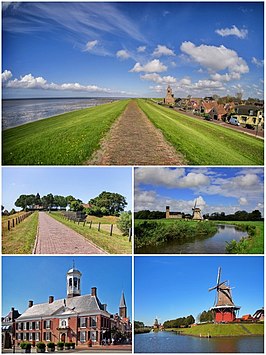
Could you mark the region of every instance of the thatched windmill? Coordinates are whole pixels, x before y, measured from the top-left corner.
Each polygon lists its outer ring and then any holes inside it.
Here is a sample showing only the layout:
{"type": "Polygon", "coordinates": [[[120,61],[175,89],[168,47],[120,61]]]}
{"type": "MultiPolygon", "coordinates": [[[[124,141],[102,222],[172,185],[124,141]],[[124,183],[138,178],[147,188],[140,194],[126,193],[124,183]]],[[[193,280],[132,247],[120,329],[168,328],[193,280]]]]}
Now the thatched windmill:
{"type": "Polygon", "coordinates": [[[209,291],[216,290],[216,295],[214,305],[211,309],[214,313],[215,315],[214,320],[219,323],[224,322],[230,322],[234,321],[236,317],[236,313],[240,308],[239,306],[235,306],[235,305],[232,298],[231,288],[229,286],[228,281],[226,281],[220,282],[221,272],[221,267],[219,267],[218,272],[216,286],[213,287],[209,289],[209,291]]]}
{"type": "Polygon", "coordinates": [[[201,221],[202,219],[201,213],[201,209],[198,207],[197,206],[197,198],[195,201],[194,208],[192,208],[193,213],[192,218],[192,220],[196,220],[201,221]]]}

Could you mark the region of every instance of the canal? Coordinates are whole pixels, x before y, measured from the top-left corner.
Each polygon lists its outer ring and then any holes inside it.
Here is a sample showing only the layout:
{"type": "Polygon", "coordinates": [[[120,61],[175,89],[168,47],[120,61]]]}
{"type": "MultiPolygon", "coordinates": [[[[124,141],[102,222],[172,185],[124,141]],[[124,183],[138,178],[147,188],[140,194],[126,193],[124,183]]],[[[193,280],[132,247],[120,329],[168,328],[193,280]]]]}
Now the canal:
{"type": "Polygon", "coordinates": [[[263,353],[264,349],[264,336],[249,336],[248,337],[242,336],[215,338],[201,338],[190,336],[179,335],[174,332],[169,332],[162,331],[158,332],[153,332],[135,335],[135,353],[263,353]]]}
{"type": "Polygon", "coordinates": [[[226,254],[226,247],[227,243],[233,240],[239,241],[243,237],[247,237],[247,232],[240,231],[237,226],[225,224],[219,224],[217,233],[210,237],[202,238],[202,237],[192,240],[186,241],[186,239],[181,240],[174,240],[161,245],[153,246],[150,245],[136,250],[136,253],[147,254],[153,253],[154,254],[182,254],[180,253],[189,254],[226,254]]]}

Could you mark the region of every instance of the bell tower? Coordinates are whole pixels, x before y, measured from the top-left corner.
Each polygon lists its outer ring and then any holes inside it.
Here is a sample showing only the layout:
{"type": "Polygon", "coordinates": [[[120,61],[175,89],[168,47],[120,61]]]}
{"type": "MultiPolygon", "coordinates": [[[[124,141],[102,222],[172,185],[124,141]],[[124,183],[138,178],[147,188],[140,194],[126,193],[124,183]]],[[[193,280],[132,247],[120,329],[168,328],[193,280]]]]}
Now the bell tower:
{"type": "Polygon", "coordinates": [[[122,292],[119,308],[119,316],[122,318],[126,318],[127,316],[127,308],[124,295],[124,292],[122,292]]]}
{"type": "Polygon", "coordinates": [[[80,271],[76,269],[74,263],[73,264],[73,268],[70,269],[67,273],[67,297],[70,298],[81,295],[80,280],[82,275],[80,271]]]}

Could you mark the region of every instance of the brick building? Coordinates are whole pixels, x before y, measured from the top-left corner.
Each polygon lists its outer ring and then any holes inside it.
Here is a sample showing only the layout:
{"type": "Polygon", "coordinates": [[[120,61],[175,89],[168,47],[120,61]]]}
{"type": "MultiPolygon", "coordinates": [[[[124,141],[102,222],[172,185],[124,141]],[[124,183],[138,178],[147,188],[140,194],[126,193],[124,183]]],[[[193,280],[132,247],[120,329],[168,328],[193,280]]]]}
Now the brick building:
{"type": "Polygon", "coordinates": [[[107,311],[107,305],[101,303],[97,295],[97,287],[91,287],[91,294],[81,295],[81,289],[80,284],[82,273],[78,270],[72,267],[67,273],[67,293],[66,298],[57,300],[50,296],[47,303],[33,305],[33,301],[29,301],[28,309],[20,316],[16,320],[16,343],[23,341],[36,342],[40,341],[47,342],[51,341],[57,343],[58,341],[67,342],[73,342],[77,345],[88,342],[90,338],[94,344],[100,344],[103,339],[112,339],[115,335],[115,330],[130,337],[131,327],[130,321],[127,317],[127,309],[123,292],[121,300],[125,302],[120,302],[119,313],[113,315],[107,311]]]}

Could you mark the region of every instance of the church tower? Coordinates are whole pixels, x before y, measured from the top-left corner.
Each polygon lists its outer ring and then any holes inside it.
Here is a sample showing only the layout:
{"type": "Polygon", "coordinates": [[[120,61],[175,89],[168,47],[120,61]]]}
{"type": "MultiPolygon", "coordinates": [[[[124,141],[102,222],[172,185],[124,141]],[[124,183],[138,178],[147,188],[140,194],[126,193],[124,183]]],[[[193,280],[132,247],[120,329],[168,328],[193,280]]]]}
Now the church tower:
{"type": "Polygon", "coordinates": [[[122,292],[119,308],[119,316],[122,318],[127,318],[127,308],[124,295],[124,292],[122,292]]]}
{"type": "Polygon", "coordinates": [[[72,268],[67,272],[67,297],[70,298],[81,295],[80,280],[82,275],[80,271],[76,269],[74,263],[72,268]]]}

